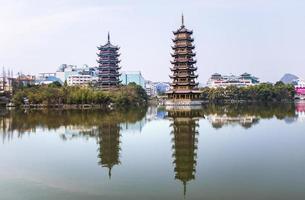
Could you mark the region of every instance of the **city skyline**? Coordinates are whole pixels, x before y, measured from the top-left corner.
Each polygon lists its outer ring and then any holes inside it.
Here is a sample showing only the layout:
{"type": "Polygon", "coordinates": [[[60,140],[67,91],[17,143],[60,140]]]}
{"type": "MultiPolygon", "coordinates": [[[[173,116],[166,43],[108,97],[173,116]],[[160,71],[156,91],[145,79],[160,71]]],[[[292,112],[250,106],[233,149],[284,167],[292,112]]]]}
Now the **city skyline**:
{"type": "Polygon", "coordinates": [[[184,13],[186,27],[194,31],[194,36],[196,47],[199,82],[205,83],[213,72],[224,74],[240,74],[248,72],[258,77],[263,81],[277,81],[286,73],[291,73],[303,78],[305,77],[305,57],[301,54],[305,50],[304,27],[300,26],[305,18],[303,11],[305,7],[305,3],[296,0],[290,2],[270,0],[249,1],[233,0],[229,2],[223,0],[211,1],[170,1],[162,2],[120,1],[111,2],[103,1],[91,1],[87,2],[66,0],[58,2],[36,1],[31,0],[27,1],[0,1],[0,22],[3,27],[0,31],[0,64],[17,72],[29,73],[54,72],[61,63],[81,65],[97,66],[96,57],[96,47],[107,42],[107,32],[110,31],[113,43],[121,47],[122,71],[136,71],[141,70],[146,79],[154,81],[169,81],[172,38],[172,31],[176,30],[181,24],[181,14],[184,13]]]}

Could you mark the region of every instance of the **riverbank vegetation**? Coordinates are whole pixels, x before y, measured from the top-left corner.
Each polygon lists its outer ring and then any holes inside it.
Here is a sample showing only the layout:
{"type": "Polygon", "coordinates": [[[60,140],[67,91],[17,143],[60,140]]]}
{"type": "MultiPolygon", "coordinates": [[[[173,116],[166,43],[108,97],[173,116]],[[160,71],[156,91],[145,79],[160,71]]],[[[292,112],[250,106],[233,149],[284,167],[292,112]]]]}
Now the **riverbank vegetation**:
{"type": "Polygon", "coordinates": [[[285,84],[281,82],[277,82],[276,84],[263,83],[258,85],[246,87],[241,87],[231,86],[224,88],[202,88],[202,99],[206,101],[212,102],[235,101],[263,102],[277,102],[290,101],[294,99],[294,95],[295,93],[293,85],[289,84],[285,84]]]}
{"type": "Polygon", "coordinates": [[[121,86],[118,90],[105,91],[97,89],[91,87],[61,86],[57,84],[27,87],[17,90],[13,96],[13,102],[16,106],[31,105],[41,105],[49,107],[53,106],[64,105],[82,105],[86,104],[95,105],[100,105],[106,107],[112,105],[119,107],[134,106],[142,106],[146,105],[147,101],[147,95],[145,91],[142,87],[132,83],[126,86],[121,86]]]}

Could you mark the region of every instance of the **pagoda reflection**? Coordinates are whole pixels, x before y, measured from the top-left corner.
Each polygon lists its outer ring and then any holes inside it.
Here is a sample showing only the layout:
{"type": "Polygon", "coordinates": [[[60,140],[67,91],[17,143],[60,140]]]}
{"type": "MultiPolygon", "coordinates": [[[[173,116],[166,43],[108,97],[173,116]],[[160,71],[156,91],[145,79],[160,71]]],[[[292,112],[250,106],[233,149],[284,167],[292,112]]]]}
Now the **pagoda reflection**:
{"type": "Polygon", "coordinates": [[[173,160],[175,175],[175,179],[179,180],[183,183],[184,197],[186,194],[186,187],[187,183],[195,178],[197,161],[198,137],[199,133],[198,131],[199,125],[199,119],[204,117],[202,110],[180,109],[172,109],[168,111],[168,116],[171,120],[171,125],[172,131],[171,130],[173,146],[172,144],[174,162],[173,160]]]}
{"type": "Polygon", "coordinates": [[[111,122],[107,122],[109,123],[102,124],[99,128],[99,132],[97,136],[98,146],[99,144],[98,150],[99,164],[100,166],[108,168],[108,172],[109,180],[111,177],[111,171],[114,166],[120,164],[119,158],[120,156],[120,125],[119,123],[111,122]]]}

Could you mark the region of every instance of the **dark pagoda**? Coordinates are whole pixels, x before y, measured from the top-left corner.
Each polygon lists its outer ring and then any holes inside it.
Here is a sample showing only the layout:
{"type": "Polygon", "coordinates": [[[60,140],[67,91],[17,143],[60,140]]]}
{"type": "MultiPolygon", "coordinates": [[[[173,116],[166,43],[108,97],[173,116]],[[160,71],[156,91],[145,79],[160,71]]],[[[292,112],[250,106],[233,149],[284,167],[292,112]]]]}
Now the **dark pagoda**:
{"type": "Polygon", "coordinates": [[[112,45],[110,41],[110,36],[108,32],[108,42],[104,45],[98,47],[99,52],[98,53],[98,58],[97,62],[99,63],[98,70],[99,68],[98,77],[99,75],[98,86],[102,89],[108,90],[111,89],[115,89],[119,87],[120,83],[119,76],[120,76],[119,69],[120,69],[119,62],[120,64],[119,56],[120,54],[118,53],[119,47],[117,46],[112,45]]]}
{"type": "Polygon", "coordinates": [[[196,169],[197,161],[196,163],[197,155],[198,131],[197,129],[199,125],[198,122],[200,117],[204,117],[202,110],[168,110],[168,116],[172,121],[171,125],[173,138],[172,141],[175,143],[172,145],[173,151],[173,159],[174,159],[173,163],[175,167],[174,169],[175,173],[175,179],[179,180],[183,183],[184,191],[184,197],[186,194],[186,187],[187,183],[195,178],[196,169]]]}
{"type": "Polygon", "coordinates": [[[173,74],[169,77],[172,79],[171,89],[167,92],[168,100],[166,103],[168,105],[198,105],[202,103],[199,99],[200,95],[200,91],[198,89],[198,82],[195,80],[199,77],[196,74],[197,67],[195,65],[196,63],[194,49],[195,48],[193,44],[194,39],[192,37],[193,31],[187,29],[184,25],[184,18],[182,14],[182,25],[178,30],[173,32],[175,38],[173,39],[174,45],[172,48],[174,52],[171,54],[173,58],[171,62],[173,66],[171,70],[173,74]]]}

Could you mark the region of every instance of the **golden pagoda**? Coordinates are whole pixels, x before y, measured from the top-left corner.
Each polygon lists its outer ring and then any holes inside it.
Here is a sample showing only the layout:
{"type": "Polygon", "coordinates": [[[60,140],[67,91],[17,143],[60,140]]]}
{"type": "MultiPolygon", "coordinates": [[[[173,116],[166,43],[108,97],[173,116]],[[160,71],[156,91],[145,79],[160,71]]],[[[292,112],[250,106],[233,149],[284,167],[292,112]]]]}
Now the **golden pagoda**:
{"type": "Polygon", "coordinates": [[[179,29],[173,32],[175,38],[173,39],[174,45],[172,47],[173,51],[172,55],[173,59],[171,62],[173,66],[171,69],[172,73],[169,77],[172,79],[171,88],[167,93],[168,101],[167,99],[166,105],[201,105],[200,96],[201,93],[198,88],[198,82],[196,82],[198,75],[196,74],[197,68],[195,65],[196,64],[194,48],[195,48],[193,44],[194,39],[192,37],[193,31],[186,28],[184,24],[184,17],[182,14],[182,23],[179,29]]]}

